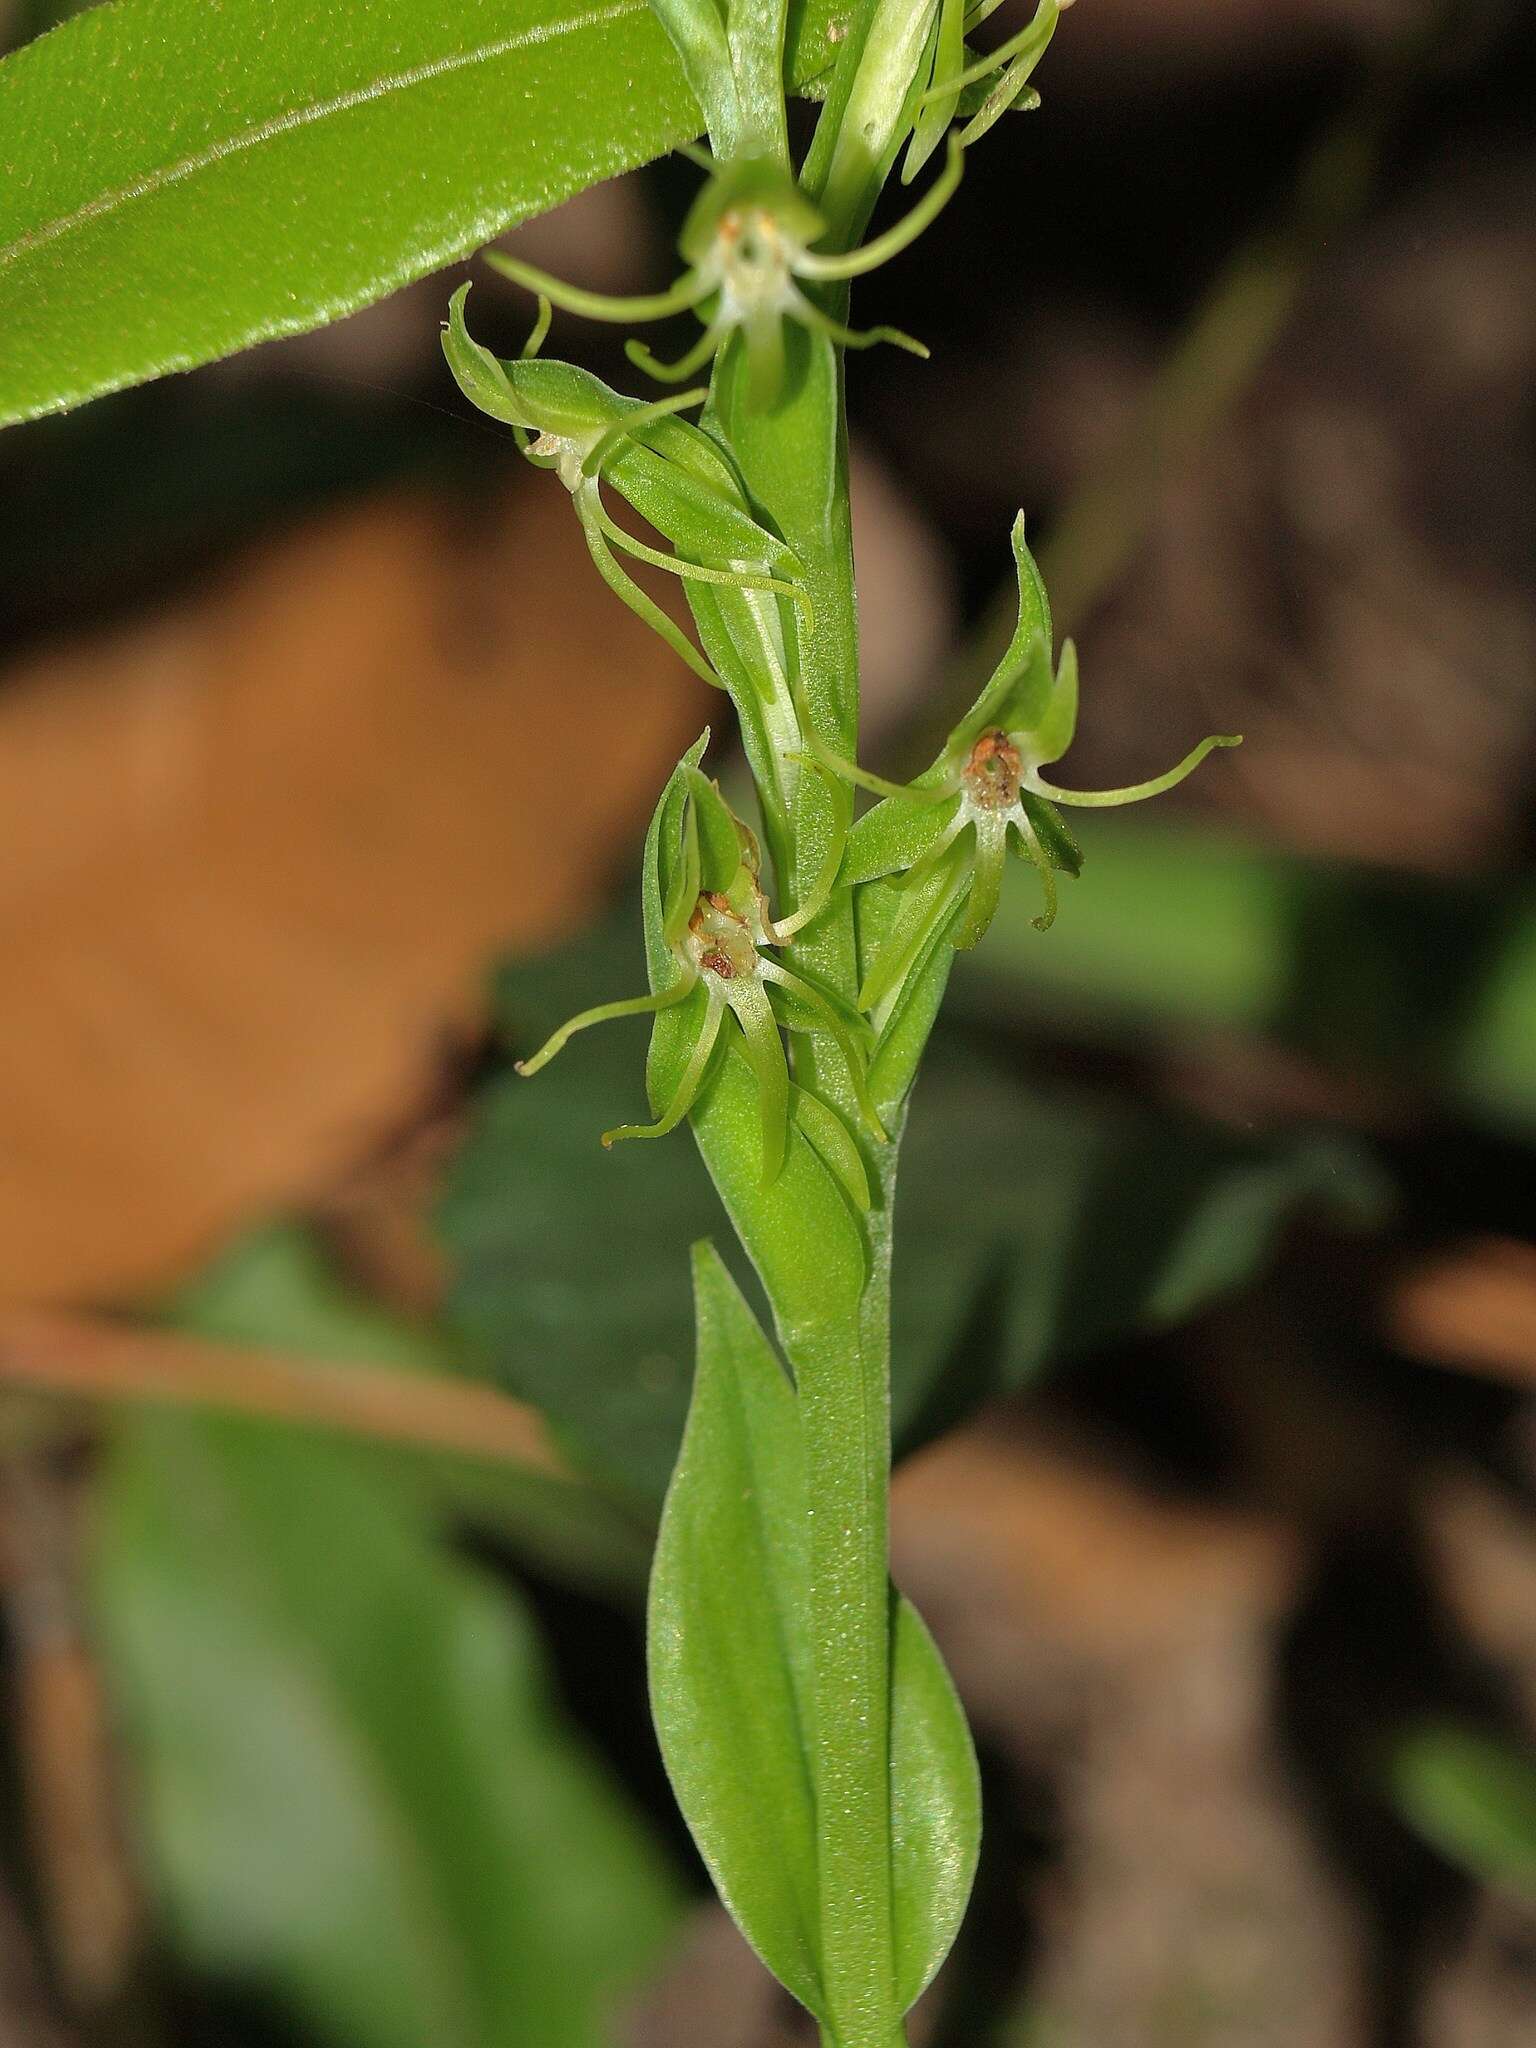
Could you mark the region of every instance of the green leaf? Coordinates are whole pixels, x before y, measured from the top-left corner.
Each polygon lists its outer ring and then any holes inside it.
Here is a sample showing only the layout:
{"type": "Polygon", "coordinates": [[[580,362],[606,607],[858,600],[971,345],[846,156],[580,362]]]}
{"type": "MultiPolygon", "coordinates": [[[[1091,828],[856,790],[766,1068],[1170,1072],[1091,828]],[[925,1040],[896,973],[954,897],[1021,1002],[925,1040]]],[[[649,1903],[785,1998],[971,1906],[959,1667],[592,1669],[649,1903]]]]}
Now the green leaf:
{"type": "Polygon", "coordinates": [[[1487,1883],[1505,1885],[1536,1897],[1536,1757],[1503,1741],[1464,1727],[1431,1725],[1414,1729],[1397,1743],[1390,1760],[1390,1778],[1396,1802],[1410,1824],[1447,1857],[1487,1883]]]}
{"type": "MultiPolygon", "coordinates": [[[[699,133],[700,114],[669,41],[644,0],[382,0],[345,8],[313,0],[122,0],[86,12],[0,62],[0,423],[20,420],[334,319],[466,254],[512,225],[699,133]]],[[[793,23],[789,75],[802,88],[827,67],[830,0],[810,0],[793,23]]]]}
{"type": "Polygon", "coordinates": [[[1263,1270],[1298,1211],[1314,1208],[1345,1228],[1378,1224],[1390,1201],[1386,1179],[1361,1146],[1322,1132],[1262,1141],[1240,1138],[1204,1121],[1083,1091],[1025,1088],[997,1061],[949,1034],[935,1040],[905,1138],[896,1218],[893,1386],[895,1435],[906,1449],[947,1426],[970,1406],[1141,1330],[1174,1326],[1263,1270]]]}
{"type": "MultiPolygon", "coordinates": [[[[815,1819],[810,1760],[815,1738],[809,1637],[807,1490],[795,1394],[765,1335],[710,1245],[693,1253],[699,1360],[687,1432],[664,1512],[653,1573],[649,1621],[653,1715],[676,1796],[725,1903],[769,1968],[814,2013],[822,2007],[815,1819]]],[[[954,1691],[922,1622],[898,1599],[892,1670],[893,1846],[899,1988],[904,2008],[931,1978],[955,1936],[974,1871],[981,1816],[974,1757],[954,1691]]]]}
{"type": "Polygon", "coordinates": [[[439,1547],[425,1521],[368,1458],[264,1426],[178,1418],[135,1425],[114,1443],[97,1510],[95,1590],[112,1691],[135,1765],[141,1824],[161,1902],[178,1949],[198,1967],[262,1985],[349,2048],[601,2048],[615,2001],[655,1960],[676,1919],[673,1882],[634,1820],[553,1711],[535,1639],[511,1598],[439,1547]]]}
{"type": "Polygon", "coordinates": [[[929,1985],[956,1938],[974,1882],[981,1827],[980,1784],[971,1735],[951,1678],[921,1617],[906,1599],[896,1599],[893,1618],[892,1813],[894,1902],[899,2006],[906,2011],[929,1985]]]}

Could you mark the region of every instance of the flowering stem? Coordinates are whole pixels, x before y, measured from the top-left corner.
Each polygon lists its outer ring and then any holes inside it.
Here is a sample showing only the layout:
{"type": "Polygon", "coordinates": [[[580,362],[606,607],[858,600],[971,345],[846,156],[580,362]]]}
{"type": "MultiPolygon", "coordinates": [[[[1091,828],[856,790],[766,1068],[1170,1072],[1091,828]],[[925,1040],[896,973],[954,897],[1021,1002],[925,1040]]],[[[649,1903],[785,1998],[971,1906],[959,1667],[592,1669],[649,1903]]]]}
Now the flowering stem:
{"type": "MultiPolygon", "coordinates": [[[[889,1397],[889,1210],[877,1207],[867,1220],[870,1271],[862,1297],[840,1321],[796,1322],[776,1300],[781,1339],[797,1381],[811,1520],[809,1614],[817,1734],[814,1748],[823,1974],[830,2011],[829,2048],[889,2048],[905,2039],[896,2014],[890,1823],[889,1397]]],[[[821,741],[842,754],[856,748],[858,652],[841,356],[826,339],[801,333],[793,341],[801,357],[784,401],[765,412],[746,402],[744,350],[733,344],[719,360],[712,400],[751,493],[798,558],[814,610],[815,629],[800,635],[799,672],[803,703],[821,741]]],[[[824,779],[802,761],[785,763],[790,793],[788,842],[777,849],[782,900],[793,901],[815,884],[832,820],[824,779]]],[[[851,898],[841,891],[786,949],[788,960],[853,1003],[858,977],[851,898]]],[[[841,1112],[851,1131],[865,1128],[854,1081],[838,1045],[812,1033],[796,1039],[797,1078],[841,1112]]],[[[864,1148],[873,1184],[893,1170],[894,1145],[864,1148]]],[[[748,1255],[757,1256],[750,1229],[742,1235],[748,1255]]]]}
{"type": "Polygon", "coordinates": [[[889,1404],[886,1367],[888,1330],[870,1289],[856,1323],[789,1334],[787,1345],[797,1381],[807,1471],[811,1570],[810,1635],[814,1661],[816,1807],[821,1896],[822,1969],[837,2048],[882,2048],[892,2037],[894,1965],[890,1853],[888,1556],[889,1404]]]}

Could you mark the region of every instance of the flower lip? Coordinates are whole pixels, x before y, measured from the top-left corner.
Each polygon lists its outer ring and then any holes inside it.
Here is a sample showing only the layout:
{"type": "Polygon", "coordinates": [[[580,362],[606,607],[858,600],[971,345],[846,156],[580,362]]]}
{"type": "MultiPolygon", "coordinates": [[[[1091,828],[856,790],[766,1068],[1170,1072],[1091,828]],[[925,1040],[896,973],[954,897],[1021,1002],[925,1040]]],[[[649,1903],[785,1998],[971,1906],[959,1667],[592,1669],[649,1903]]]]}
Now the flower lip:
{"type": "Polygon", "coordinates": [[[999,728],[991,728],[981,734],[974,744],[962,772],[962,783],[965,795],[974,806],[989,812],[1009,811],[1018,802],[1023,776],[1023,764],[1019,750],[1008,734],[999,728]]]}
{"type": "Polygon", "coordinates": [[[761,311],[780,313],[790,310],[792,275],[797,250],[780,219],[764,206],[731,208],[721,218],[717,228],[714,261],[729,315],[740,319],[761,311]]]}
{"type": "Polygon", "coordinates": [[[760,974],[761,962],[745,919],[736,912],[728,897],[715,891],[701,895],[689,920],[688,929],[697,966],[724,981],[746,980],[760,974]]]}

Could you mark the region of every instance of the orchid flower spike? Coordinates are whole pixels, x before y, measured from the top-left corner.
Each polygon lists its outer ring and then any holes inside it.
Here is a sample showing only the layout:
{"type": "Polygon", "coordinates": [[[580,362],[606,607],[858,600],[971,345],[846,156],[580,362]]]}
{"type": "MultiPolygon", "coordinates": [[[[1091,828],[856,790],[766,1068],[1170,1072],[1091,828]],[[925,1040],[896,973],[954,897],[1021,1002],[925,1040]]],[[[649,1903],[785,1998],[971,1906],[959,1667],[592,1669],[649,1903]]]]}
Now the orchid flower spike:
{"type": "Polygon", "coordinates": [[[1208,736],[1167,773],[1128,787],[1096,792],[1068,790],[1046,780],[1041,771],[1068,751],[1077,723],[1078,675],[1075,648],[1068,640],[1053,674],[1050,612],[1043,582],[1026,545],[1022,513],[1011,531],[1019,584],[1019,624],[999,667],[930,768],[908,785],[896,785],[844,763],[849,779],[884,796],[851,830],[839,880],[847,886],[899,873],[904,898],[864,979],[860,1008],[874,1012],[901,982],[935,930],[967,902],[952,943],[961,949],[977,944],[996,912],[1009,842],[1037,868],[1046,901],[1035,927],[1047,930],[1057,914],[1056,871],[1078,875],[1082,855],[1056,806],[1107,807],[1152,798],[1182,781],[1214,749],[1239,745],[1241,736],[1208,736]]]}
{"type": "Polygon", "coordinates": [[[856,251],[818,254],[813,245],[826,233],[826,223],[787,169],[771,155],[715,160],[707,183],[685,221],[679,245],[687,267],[669,291],[640,297],[615,297],[579,290],[500,252],[487,252],[492,267],[569,312],[608,322],[650,321],[697,309],[705,327],[699,341],[673,364],[662,363],[638,341],[626,344],[630,358],[662,383],[684,382],[700,373],[733,334],[740,332],[748,359],[748,400],[757,408],[773,405],[783,385],[786,355],[786,319],[853,349],[886,341],[924,358],[929,352],[922,343],[889,326],[856,331],[830,317],[801,286],[844,282],[868,273],[908,246],[937,217],[960,182],[964,155],[957,140],[951,146],[944,170],[903,220],[856,251]]]}
{"type": "MultiPolygon", "coordinates": [[[[764,1186],[775,1180],[785,1158],[792,1086],[781,1033],[814,1032],[831,1036],[846,1063],[856,1098],[872,1136],[884,1143],[885,1135],[866,1084],[868,1024],[830,992],[769,956],[776,937],[761,889],[758,842],[698,766],[708,739],[707,731],[674,772],[660,801],[648,840],[645,902],[652,993],[598,1006],[569,1019],[535,1054],[518,1063],[518,1071],[531,1077],[557,1055],[574,1034],[598,1023],[646,1013],[656,1018],[647,1075],[658,1117],[650,1124],[621,1126],[602,1135],[605,1147],[626,1139],[662,1137],[678,1127],[697,1101],[723,1037],[743,1053],[758,1083],[764,1186]]],[[[851,1193],[867,1208],[868,1194],[852,1140],[845,1134],[828,1148],[851,1193]]],[[[818,1104],[817,1129],[836,1113],[818,1104]]]]}
{"type": "Polygon", "coordinates": [[[623,397],[583,369],[537,357],[550,320],[547,304],[521,358],[504,362],[470,337],[464,320],[467,284],[454,294],[442,340],[447,361],[464,394],[483,411],[511,425],[525,454],[536,467],[555,470],[571,495],[592,559],[608,586],[705,681],[722,688],[721,679],[683,631],[642,591],[618,560],[615,550],[692,582],[779,593],[810,609],[794,552],[755,518],[733,461],[711,434],[676,415],[703,400],[702,389],[650,403],[623,397]],[[627,534],[606,508],[603,485],[609,485],[672,544],[668,553],[627,534]]]}

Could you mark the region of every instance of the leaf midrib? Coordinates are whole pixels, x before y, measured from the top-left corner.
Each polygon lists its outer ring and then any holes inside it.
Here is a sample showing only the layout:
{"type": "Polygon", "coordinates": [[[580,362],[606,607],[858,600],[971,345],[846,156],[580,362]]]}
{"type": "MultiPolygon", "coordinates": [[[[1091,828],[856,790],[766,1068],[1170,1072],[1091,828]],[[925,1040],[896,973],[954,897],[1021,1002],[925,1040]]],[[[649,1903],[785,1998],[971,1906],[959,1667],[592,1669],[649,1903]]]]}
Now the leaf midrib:
{"type": "Polygon", "coordinates": [[[343,93],[289,108],[90,200],[78,208],[25,231],[0,250],[0,270],[80,227],[114,214],[137,199],[151,197],[260,144],[383,99],[393,93],[406,92],[462,70],[644,11],[649,0],[609,0],[583,14],[494,38],[469,50],[451,53],[366,82],[343,93]]]}

